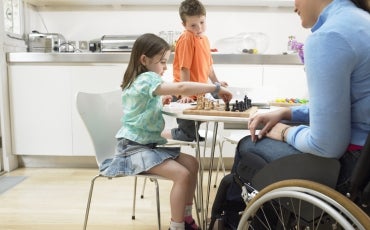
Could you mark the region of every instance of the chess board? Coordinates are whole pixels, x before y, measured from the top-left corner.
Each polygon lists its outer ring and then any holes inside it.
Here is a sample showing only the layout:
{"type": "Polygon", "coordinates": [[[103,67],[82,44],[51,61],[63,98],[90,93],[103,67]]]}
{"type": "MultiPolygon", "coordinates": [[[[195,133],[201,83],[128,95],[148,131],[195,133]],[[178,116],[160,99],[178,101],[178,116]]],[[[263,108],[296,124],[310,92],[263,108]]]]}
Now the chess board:
{"type": "Polygon", "coordinates": [[[242,112],[236,111],[229,111],[213,109],[208,110],[204,109],[196,109],[196,107],[194,107],[183,110],[183,114],[196,115],[218,116],[235,117],[249,117],[255,113],[256,113],[258,109],[256,106],[252,106],[252,107],[242,112]]]}

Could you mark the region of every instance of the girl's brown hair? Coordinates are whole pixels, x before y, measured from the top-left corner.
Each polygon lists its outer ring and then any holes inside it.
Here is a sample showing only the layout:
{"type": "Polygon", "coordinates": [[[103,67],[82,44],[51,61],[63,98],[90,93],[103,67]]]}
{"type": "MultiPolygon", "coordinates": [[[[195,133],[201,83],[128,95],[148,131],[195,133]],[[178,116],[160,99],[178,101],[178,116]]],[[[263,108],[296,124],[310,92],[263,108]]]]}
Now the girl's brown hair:
{"type": "Polygon", "coordinates": [[[133,46],[129,62],[126,70],[124,74],[123,80],[121,86],[122,90],[129,87],[136,78],[140,74],[148,71],[146,67],[140,63],[140,56],[144,55],[149,58],[153,58],[155,56],[159,54],[165,55],[166,52],[170,50],[170,45],[163,39],[154,34],[146,33],[137,38],[133,46]]]}

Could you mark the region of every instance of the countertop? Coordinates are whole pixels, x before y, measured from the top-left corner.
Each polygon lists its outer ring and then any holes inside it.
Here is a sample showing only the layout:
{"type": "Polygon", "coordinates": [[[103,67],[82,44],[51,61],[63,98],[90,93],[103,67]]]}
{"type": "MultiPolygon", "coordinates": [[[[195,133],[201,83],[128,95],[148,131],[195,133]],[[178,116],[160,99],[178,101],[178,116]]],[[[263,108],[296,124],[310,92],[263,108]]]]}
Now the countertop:
{"type": "MultiPolygon", "coordinates": [[[[130,56],[130,52],[102,53],[44,53],[22,52],[15,52],[13,53],[6,53],[6,59],[8,64],[35,63],[47,63],[51,64],[56,63],[97,63],[128,63],[130,56]]],[[[288,55],[280,54],[230,54],[212,53],[214,64],[239,64],[272,65],[302,65],[302,64],[297,54],[286,54],[288,55]]],[[[173,59],[173,54],[171,54],[169,64],[171,64],[173,59]]]]}

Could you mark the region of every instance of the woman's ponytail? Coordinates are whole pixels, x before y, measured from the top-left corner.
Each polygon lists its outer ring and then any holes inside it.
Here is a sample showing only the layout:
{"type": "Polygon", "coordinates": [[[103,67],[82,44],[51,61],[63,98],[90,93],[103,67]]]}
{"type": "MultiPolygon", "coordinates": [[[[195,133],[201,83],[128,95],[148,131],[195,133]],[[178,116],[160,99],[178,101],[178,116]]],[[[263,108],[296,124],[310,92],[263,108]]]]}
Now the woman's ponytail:
{"type": "Polygon", "coordinates": [[[356,6],[368,12],[369,14],[370,12],[370,0],[351,0],[356,6]]]}

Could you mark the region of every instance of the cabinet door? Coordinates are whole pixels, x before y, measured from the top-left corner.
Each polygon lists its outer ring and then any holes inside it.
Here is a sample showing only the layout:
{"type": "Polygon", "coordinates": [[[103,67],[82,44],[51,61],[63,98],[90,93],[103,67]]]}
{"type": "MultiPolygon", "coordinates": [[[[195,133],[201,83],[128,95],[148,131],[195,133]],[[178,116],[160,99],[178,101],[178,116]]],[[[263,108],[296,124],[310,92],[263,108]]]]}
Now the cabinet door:
{"type": "Polygon", "coordinates": [[[233,94],[233,98],[238,100],[243,99],[246,94],[250,98],[253,103],[262,103],[266,101],[265,99],[266,95],[263,91],[263,65],[240,65],[226,64],[228,65],[215,64],[214,69],[218,80],[228,82],[229,88],[233,94]]]}
{"type": "Polygon", "coordinates": [[[226,65],[220,64],[215,64],[214,69],[217,77],[219,81],[226,81],[230,87],[254,88],[260,88],[262,85],[262,71],[263,69],[261,65],[242,65],[224,64],[226,65]]]}
{"type": "Polygon", "coordinates": [[[76,95],[78,91],[92,92],[96,93],[110,91],[119,88],[126,65],[108,65],[71,66],[13,66],[9,67],[10,84],[11,118],[13,133],[13,148],[15,154],[24,155],[94,155],[92,144],[86,129],[76,109],[76,95]]]}
{"type": "Polygon", "coordinates": [[[71,105],[70,107],[71,96],[70,69],[60,66],[36,66],[32,65],[28,66],[20,66],[16,65],[9,67],[10,96],[11,118],[13,145],[13,151],[15,154],[28,155],[72,155],[72,147],[71,136],[72,132],[71,123],[71,105]]]}
{"type": "MultiPolygon", "coordinates": [[[[79,91],[94,93],[99,93],[111,91],[116,89],[120,89],[120,85],[122,81],[123,75],[128,64],[105,64],[103,65],[75,66],[70,67],[72,71],[72,88],[71,93],[72,96],[70,101],[72,114],[72,129],[73,155],[94,155],[94,151],[93,146],[87,131],[80,117],[76,108],[76,96],[79,91]]],[[[117,127],[117,132],[118,130],[120,127],[117,127]]],[[[112,138],[116,138],[113,135],[112,138]]]]}
{"type": "Polygon", "coordinates": [[[268,94],[271,100],[278,98],[308,98],[308,91],[306,79],[306,75],[304,70],[304,66],[299,65],[295,66],[283,65],[285,66],[264,66],[264,70],[263,85],[264,90],[269,92],[268,94]]]}

